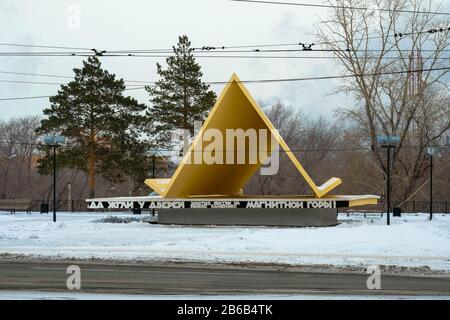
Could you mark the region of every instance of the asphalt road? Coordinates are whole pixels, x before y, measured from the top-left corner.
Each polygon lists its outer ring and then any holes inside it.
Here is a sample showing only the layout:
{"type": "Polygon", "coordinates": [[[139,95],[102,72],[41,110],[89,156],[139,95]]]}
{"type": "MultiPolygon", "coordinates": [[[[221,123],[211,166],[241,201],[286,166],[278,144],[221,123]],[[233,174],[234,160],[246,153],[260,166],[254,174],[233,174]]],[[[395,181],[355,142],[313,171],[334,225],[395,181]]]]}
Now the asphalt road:
{"type": "Polygon", "coordinates": [[[81,270],[81,292],[144,294],[295,294],[319,293],[334,294],[377,294],[450,295],[450,277],[424,277],[381,275],[381,290],[367,290],[366,281],[369,275],[350,273],[320,273],[292,271],[275,271],[218,267],[171,265],[134,265],[114,264],[51,262],[0,262],[0,290],[28,290],[67,291],[66,280],[70,275],[66,273],[66,268],[71,264],[77,264],[81,270]]]}

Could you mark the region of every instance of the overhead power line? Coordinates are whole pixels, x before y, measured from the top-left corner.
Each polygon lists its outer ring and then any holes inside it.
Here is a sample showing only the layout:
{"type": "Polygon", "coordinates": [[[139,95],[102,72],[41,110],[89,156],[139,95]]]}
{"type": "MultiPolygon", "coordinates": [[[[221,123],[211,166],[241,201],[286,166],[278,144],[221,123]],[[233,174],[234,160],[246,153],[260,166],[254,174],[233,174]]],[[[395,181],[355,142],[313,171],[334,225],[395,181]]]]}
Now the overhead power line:
{"type": "MultiPolygon", "coordinates": [[[[64,75],[45,74],[37,73],[16,72],[10,71],[6,71],[0,70],[0,74],[25,75],[24,76],[46,77],[55,78],[74,79],[74,76],[64,75]]],[[[124,82],[135,83],[149,83],[149,81],[139,80],[125,80],[124,78],[124,82]]],[[[1,81],[6,82],[10,82],[10,80],[0,80],[1,81]]],[[[50,83],[53,84],[65,84],[63,83],[50,83]]],[[[22,81],[13,81],[16,82],[22,83],[22,81]]]]}
{"type": "MultiPolygon", "coordinates": [[[[390,36],[395,38],[397,42],[405,38],[413,35],[432,34],[441,33],[450,31],[450,27],[448,26],[446,27],[440,27],[428,29],[423,31],[413,32],[396,32],[393,34],[389,35],[370,35],[361,39],[353,40],[356,42],[363,40],[368,40],[381,39],[386,38],[390,36]]],[[[317,42],[313,45],[324,45],[334,43],[346,43],[346,41],[344,40],[334,40],[336,41],[322,42],[317,42]]]]}
{"type": "MultiPolygon", "coordinates": [[[[343,49],[316,49],[312,47],[317,44],[312,43],[308,49],[263,49],[239,50],[211,51],[207,53],[205,52],[201,54],[193,53],[193,57],[234,57],[232,56],[224,56],[223,53],[250,53],[254,54],[267,53],[300,53],[305,54],[315,52],[331,53],[336,52],[382,52],[382,49],[357,49],[355,50],[347,48],[343,49]],[[211,55],[208,53],[213,53],[217,55],[211,55]]],[[[56,57],[63,56],[86,57],[95,56],[91,53],[59,52],[55,53],[43,52],[0,52],[0,56],[30,57],[56,57]]],[[[107,51],[100,57],[172,57],[174,52],[151,52],[153,51],[128,52],[124,51],[119,53],[107,51]]],[[[435,52],[437,49],[421,49],[420,52],[435,52]]],[[[396,49],[396,51],[406,52],[410,52],[410,49],[396,49]]],[[[444,49],[440,52],[450,52],[450,49],[444,49]]]]}
{"type": "MultiPolygon", "coordinates": [[[[343,147],[341,148],[330,148],[298,149],[290,149],[289,151],[282,149],[272,151],[274,152],[282,153],[297,152],[334,152],[357,151],[369,151],[373,150],[369,147],[343,147]]],[[[0,140],[0,144],[15,145],[35,146],[39,146],[48,147],[44,144],[42,144],[37,141],[29,141],[19,142],[3,140],[0,140]]],[[[405,145],[401,148],[408,149],[412,149],[423,148],[423,146],[417,145],[405,145]]],[[[159,152],[172,152],[175,150],[169,149],[154,149],[154,151],[159,152]]],[[[434,145],[429,147],[442,148],[449,148],[449,145],[434,145]]],[[[67,146],[60,146],[63,148],[70,148],[67,146]]],[[[216,152],[228,152],[225,150],[221,151],[216,152]]]]}
{"type": "MultiPolygon", "coordinates": [[[[315,56],[303,55],[299,56],[291,55],[268,55],[260,54],[264,52],[248,51],[252,54],[242,55],[231,55],[219,54],[214,55],[210,54],[206,55],[194,55],[194,58],[219,59],[336,59],[336,57],[330,56],[315,56]]],[[[101,58],[166,58],[173,57],[173,55],[167,54],[133,54],[106,54],[101,58]]],[[[10,55],[17,57],[81,57],[85,58],[92,57],[92,55],[68,54],[61,54],[57,55],[10,55]]],[[[317,52],[337,52],[337,51],[349,53],[354,52],[362,52],[366,50],[313,50],[317,52]]],[[[429,49],[421,50],[421,52],[434,52],[437,50],[429,49]]],[[[369,52],[377,53],[382,51],[380,50],[367,50],[369,52]]],[[[450,49],[438,50],[444,53],[450,52],[450,49]]],[[[381,57],[385,59],[395,59],[398,57],[381,57]]],[[[448,59],[444,57],[436,57],[439,59],[448,59]]],[[[405,52],[410,52],[410,50],[399,50],[405,52]]],[[[370,59],[376,59],[376,57],[367,57],[370,59]]],[[[5,55],[0,54],[0,57],[5,55]]],[[[302,52],[301,50],[296,52],[302,52]]]]}
{"type": "MultiPolygon", "coordinates": [[[[272,59],[287,60],[291,59],[298,60],[336,60],[341,58],[333,55],[327,56],[320,56],[300,55],[302,56],[294,55],[273,55],[251,54],[241,55],[243,54],[233,55],[194,55],[195,58],[230,59],[272,59]]],[[[122,57],[145,58],[165,58],[172,57],[172,55],[162,55],[144,54],[136,55],[107,55],[103,57],[122,57]]],[[[404,57],[394,56],[385,56],[381,57],[375,56],[366,56],[362,59],[372,60],[376,60],[380,58],[383,60],[398,60],[405,59],[404,57]]],[[[435,57],[430,55],[430,57],[424,57],[424,59],[432,58],[438,60],[449,60],[450,56],[444,57],[443,56],[435,57]]],[[[11,74],[25,75],[29,75],[33,76],[33,74],[20,73],[8,72],[0,72],[0,73],[11,74]]],[[[73,78],[73,76],[60,76],[48,75],[48,77],[63,78],[73,78]]],[[[141,81],[124,79],[125,82],[143,82],[141,81]]],[[[444,50],[441,52],[450,52],[450,50],[444,50]]]]}
{"type": "Polygon", "coordinates": [[[18,47],[37,48],[55,49],[59,49],[78,50],[91,50],[91,48],[82,48],[76,47],[62,46],[58,46],[40,45],[26,44],[8,43],[0,43],[0,46],[9,46],[18,47]]]}
{"type": "MultiPolygon", "coordinates": [[[[305,46],[309,45],[308,43],[298,42],[294,43],[290,43],[270,44],[248,45],[221,46],[213,46],[201,47],[193,48],[193,51],[203,51],[220,50],[233,49],[250,48],[273,47],[298,46],[302,46],[306,50],[305,46]]],[[[400,38],[409,36],[413,35],[442,33],[445,32],[450,31],[450,25],[445,27],[436,27],[428,29],[423,31],[413,32],[397,32],[393,34],[381,36],[382,35],[376,35],[365,37],[364,39],[378,39],[391,36],[395,38],[400,38]]],[[[330,43],[328,42],[311,42],[310,45],[315,46],[330,43]]],[[[146,50],[130,50],[137,52],[144,51],[148,51],[146,50]]],[[[116,51],[111,50],[108,52],[120,52],[120,50],[116,51]]],[[[335,41],[332,43],[339,42],[344,42],[342,41],[335,41]]],[[[172,49],[165,49],[170,51],[172,49]]],[[[155,51],[161,51],[160,49],[155,51]]],[[[359,39],[358,41],[363,39],[359,39]]]]}
{"type": "Polygon", "coordinates": [[[270,1],[256,0],[229,0],[235,2],[240,2],[260,4],[279,5],[299,6],[306,7],[324,8],[343,9],[355,10],[370,11],[393,12],[401,13],[424,14],[430,14],[450,16],[450,12],[435,12],[420,10],[391,9],[387,8],[372,8],[364,7],[348,6],[344,6],[321,4],[306,3],[292,2],[270,1]]]}
{"type": "MultiPolygon", "coordinates": [[[[47,82],[32,81],[14,80],[8,80],[0,79],[0,83],[4,83],[23,84],[44,85],[66,85],[67,83],[47,82]]],[[[136,86],[140,86],[137,84],[126,84],[126,87],[132,86],[130,87],[136,86]]],[[[145,83],[149,83],[151,82],[145,81],[136,81],[134,82],[145,83]]]]}
{"type": "MultiPolygon", "coordinates": [[[[367,77],[374,76],[389,75],[411,73],[416,73],[430,71],[439,71],[450,70],[450,67],[442,67],[440,68],[428,68],[412,70],[398,71],[383,72],[373,73],[357,74],[347,75],[336,75],[328,76],[312,77],[294,78],[270,79],[248,80],[241,80],[238,82],[248,84],[263,83],[286,82],[295,82],[317,80],[326,80],[339,79],[361,77],[367,77]]],[[[205,82],[206,84],[213,85],[220,85],[227,84],[229,81],[213,81],[211,82],[205,82]]],[[[134,90],[145,89],[146,86],[131,88],[128,90],[134,90]]]]}
{"type": "Polygon", "coordinates": [[[30,81],[12,80],[6,80],[0,79],[0,83],[8,83],[25,84],[31,84],[48,85],[62,85],[65,83],[47,82],[40,82],[30,81]]]}
{"type": "MultiPolygon", "coordinates": [[[[311,48],[307,49],[264,49],[242,50],[230,50],[213,52],[216,54],[221,53],[284,53],[288,52],[293,53],[297,53],[302,52],[300,53],[323,52],[376,52],[387,51],[380,49],[357,49],[355,50],[346,48],[344,49],[322,49],[316,48],[318,49],[312,48],[316,44],[311,44],[311,48]]],[[[136,53],[130,52],[129,55],[134,56],[138,56],[141,54],[145,54],[146,52],[142,52],[136,53]]],[[[435,52],[435,49],[422,49],[419,51],[426,52],[435,52]]],[[[396,49],[396,51],[403,51],[410,52],[410,49],[396,49]]],[[[196,53],[192,54],[196,57],[200,56],[196,53]]],[[[446,49],[443,50],[447,52],[450,50],[446,49]]],[[[109,53],[106,53],[104,56],[108,56],[109,53]]],[[[110,53],[112,55],[116,55],[116,53],[110,53]]],[[[207,53],[203,53],[205,57],[207,53]]],[[[150,52],[147,52],[149,53],[154,53],[150,52]]],[[[125,53],[123,53],[126,57],[125,53]]]]}
{"type": "MultiPolygon", "coordinates": [[[[213,53],[249,53],[300,52],[306,51],[327,52],[350,51],[354,52],[361,51],[366,51],[377,52],[381,49],[358,50],[342,49],[314,49],[315,46],[333,43],[345,43],[345,40],[335,40],[337,41],[302,43],[304,42],[292,43],[269,44],[251,45],[219,46],[211,46],[195,47],[191,49],[194,55],[200,53],[204,54],[213,53]],[[300,49],[259,49],[269,47],[286,47],[288,46],[300,46],[300,49]],[[252,49],[250,50],[235,50],[237,49],[252,49]]],[[[98,50],[94,48],[76,52],[58,51],[27,51],[23,52],[13,51],[0,52],[0,56],[79,56],[83,57],[96,56],[100,57],[109,56],[144,56],[144,54],[153,54],[149,57],[170,57],[163,54],[173,54],[173,49],[145,49],[123,50],[98,50]]],[[[446,32],[450,32],[450,27],[438,27],[416,32],[396,32],[390,35],[379,35],[366,37],[363,39],[377,39],[392,36],[398,41],[408,36],[424,34],[432,34],[446,32]]],[[[423,52],[431,52],[436,51],[431,49],[422,49],[423,52]]],[[[48,46],[23,45],[23,46],[42,47],[47,48],[48,46]]],[[[50,47],[53,48],[72,48],[70,47],[50,47]]],[[[400,51],[408,51],[408,49],[400,49],[400,51]]],[[[205,57],[198,55],[196,57],[205,57]]]]}
{"type": "MultiPolygon", "coordinates": [[[[290,82],[316,80],[324,80],[345,78],[349,78],[370,76],[389,75],[410,73],[432,71],[439,71],[450,70],[450,67],[442,67],[438,68],[426,68],[413,70],[395,71],[386,72],[368,73],[363,74],[341,75],[315,77],[295,78],[275,79],[249,80],[240,82],[244,83],[259,83],[282,82],[290,82]]],[[[222,84],[228,82],[220,82],[212,83],[210,84],[222,84]]]]}
{"type": "MultiPolygon", "coordinates": [[[[40,96],[36,96],[20,97],[4,98],[0,98],[0,101],[8,101],[21,100],[38,99],[47,99],[52,97],[55,95],[44,95],[40,96]]],[[[126,91],[130,90],[134,90],[136,88],[125,88],[126,91]]]]}
{"type": "MultiPolygon", "coordinates": [[[[78,56],[86,57],[91,56],[109,56],[122,55],[151,53],[152,54],[173,54],[173,48],[147,49],[132,49],[110,50],[98,50],[94,48],[88,48],[64,46],[37,45],[29,44],[0,43],[0,46],[27,47],[34,48],[59,49],[73,50],[69,52],[65,51],[48,51],[0,52],[0,55],[9,56],[78,56]]],[[[314,46],[332,43],[343,43],[343,40],[326,42],[312,42],[310,43],[298,42],[271,44],[242,45],[220,46],[214,46],[208,45],[200,47],[195,47],[191,48],[193,52],[206,54],[216,52],[230,53],[235,52],[283,52],[288,51],[280,49],[274,50],[262,50],[257,48],[301,46],[301,49],[291,50],[289,51],[318,51],[314,46]],[[254,49],[247,51],[233,51],[229,49],[244,49],[246,48],[254,49]]],[[[450,31],[450,26],[444,27],[435,27],[427,30],[415,32],[397,32],[393,34],[384,36],[378,35],[365,37],[364,39],[377,39],[391,36],[398,40],[413,35],[442,33],[450,31]]]]}
{"type": "MultiPolygon", "coordinates": [[[[323,76],[317,77],[288,78],[270,79],[248,80],[242,80],[239,82],[248,84],[261,83],[286,82],[295,82],[315,80],[324,80],[339,79],[372,76],[388,75],[401,74],[421,72],[432,71],[441,71],[450,70],[450,65],[449,67],[429,68],[417,69],[413,70],[391,71],[387,72],[367,73],[362,74],[342,75],[323,76]]],[[[48,98],[52,96],[37,96],[35,97],[30,97],[8,98],[0,98],[0,101],[18,100],[25,99],[48,98]]],[[[210,81],[204,83],[214,85],[218,85],[227,84],[229,81],[210,81]]],[[[124,90],[138,90],[146,88],[146,86],[138,86],[131,88],[127,88],[124,90]]],[[[148,84],[155,84],[155,82],[148,82],[148,84]]]]}
{"type": "Polygon", "coordinates": [[[55,78],[65,78],[72,79],[75,77],[71,76],[58,75],[48,74],[31,73],[19,72],[9,71],[5,71],[1,70],[0,73],[5,74],[21,75],[30,76],[48,77],[55,78]]]}
{"type": "Polygon", "coordinates": [[[36,99],[40,99],[49,98],[52,96],[29,96],[27,97],[21,97],[5,98],[0,98],[0,101],[4,101],[21,100],[36,99]]]}
{"type": "MultiPolygon", "coordinates": [[[[0,101],[9,101],[20,100],[39,99],[47,99],[52,97],[55,95],[44,95],[40,96],[34,96],[20,97],[4,98],[0,98],[0,101]]],[[[132,90],[134,90],[136,85],[130,85],[134,87],[132,88],[125,88],[125,91],[132,90]]],[[[142,89],[141,87],[137,87],[140,89],[142,89]]],[[[144,88],[146,87],[142,87],[144,88]]]]}

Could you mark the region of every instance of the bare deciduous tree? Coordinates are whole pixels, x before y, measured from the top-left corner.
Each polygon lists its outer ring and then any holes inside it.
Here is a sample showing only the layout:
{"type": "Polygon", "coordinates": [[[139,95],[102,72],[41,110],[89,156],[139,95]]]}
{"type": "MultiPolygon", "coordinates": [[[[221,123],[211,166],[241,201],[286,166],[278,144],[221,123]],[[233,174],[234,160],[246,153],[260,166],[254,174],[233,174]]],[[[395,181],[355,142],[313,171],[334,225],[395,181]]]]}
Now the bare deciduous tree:
{"type": "MultiPolygon", "coordinates": [[[[333,158],[335,154],[324,151],[331,148],[335,148],[339,140],[339,130],[338,126],[322,117],[315,119],[305,115],[300,111],[279,102],[265,109],[266,109],[266,114],[280,134],[289,146],[291,150],[314,178],[323,179],[328,178],[328,174],[331,167],[327,161],[333,158]]],[[[305,194],[310,193],[310,189],[282,149],[279,149],[279,170],[276,175],[271,175],[265,176],[257,174],[253,177],[246,187],[246,192],[265,195],[268,194],[305,194]]]]}
{"type": "Polygon", "coordinates": [[[36,135],[34,131],[41,119],[37,116],[20,117],[6,121],[0,121],[0,154],[3,159],[1,167],[2,173],[1,197],[5,197],[7,193],[7,189],[16,188],[26,188],[30,195],[32,186],[30,184],[31,174],[36,148],[36,135]],[[8,176],[12,173],[11,177],[8,176]]]}
{"type": "Polygon", "coordinates": [[[399,135],[400,141],[393,155],[394,176],[401,190],[398,195],[402,199],[407,198],[417,187],[427,168],[426,149],[430,146],[442,143],[443,136],[450,128],[449,90],[445,82],[450,71],[448,63],[448,49],[450,45],[448,28],[439,29],[450,25],[450,19],[436,15],[440,7],[422,0],[337,0],[334,4],[340,7],[332,10],[329,18],[318,25],[318,32],[322,43],[334,53],[343,68],[343,73],[355,76],[343,80],[340,90],[354,97],[356,102],[355,107],[338,110],[338,114],[344,118],[354,121],[361,129],[359,146],[373,146],[374,164],[384,172],[386,163],[384,152],[377,146],[376,135],[399,135]],[[351,7],[371,7],[389,9],[389,12],[374,10],[359,10],[351,7]],[[397,10],[413,10],[415,13],[401,13],[397,10]],[[427,7],[428,13],[416,13],[423,10],[427,7]]]}

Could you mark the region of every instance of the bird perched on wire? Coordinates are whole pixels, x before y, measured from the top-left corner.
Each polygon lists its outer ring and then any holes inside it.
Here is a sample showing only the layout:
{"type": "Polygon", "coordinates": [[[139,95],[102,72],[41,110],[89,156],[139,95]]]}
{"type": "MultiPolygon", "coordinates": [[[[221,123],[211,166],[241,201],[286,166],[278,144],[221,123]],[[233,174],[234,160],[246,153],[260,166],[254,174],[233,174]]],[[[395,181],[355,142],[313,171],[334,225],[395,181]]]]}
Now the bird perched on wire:
{"type": "Polygon", "coordinates": [[[94,52],[95,56],[103,56],[104,54],[105,52],[106,54],[106,50],[98,51],[98,50],[94,48],[95,49],[90,49],[94,52]]]}

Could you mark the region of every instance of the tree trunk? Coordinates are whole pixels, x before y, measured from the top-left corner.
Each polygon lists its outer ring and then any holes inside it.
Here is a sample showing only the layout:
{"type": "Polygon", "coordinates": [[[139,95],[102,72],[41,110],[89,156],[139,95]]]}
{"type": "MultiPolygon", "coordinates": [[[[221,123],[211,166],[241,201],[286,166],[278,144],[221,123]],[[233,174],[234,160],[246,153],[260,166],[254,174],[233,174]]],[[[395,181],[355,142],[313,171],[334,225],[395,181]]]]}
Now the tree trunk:
{"type": "Polygon", "coordinates": [[[91,156],[89,160],[88,177],[88,189],[90,199],[95,197],[95,162],[93,158],[91,156]]]}
{"type": "Polygon", "coordinates": [[[88,191],[90,199],[95,197],[95,173],[96,175],[95,168],[95,164],[96,160],[94,147],[91,145],[88,162],[88,191]]]}

